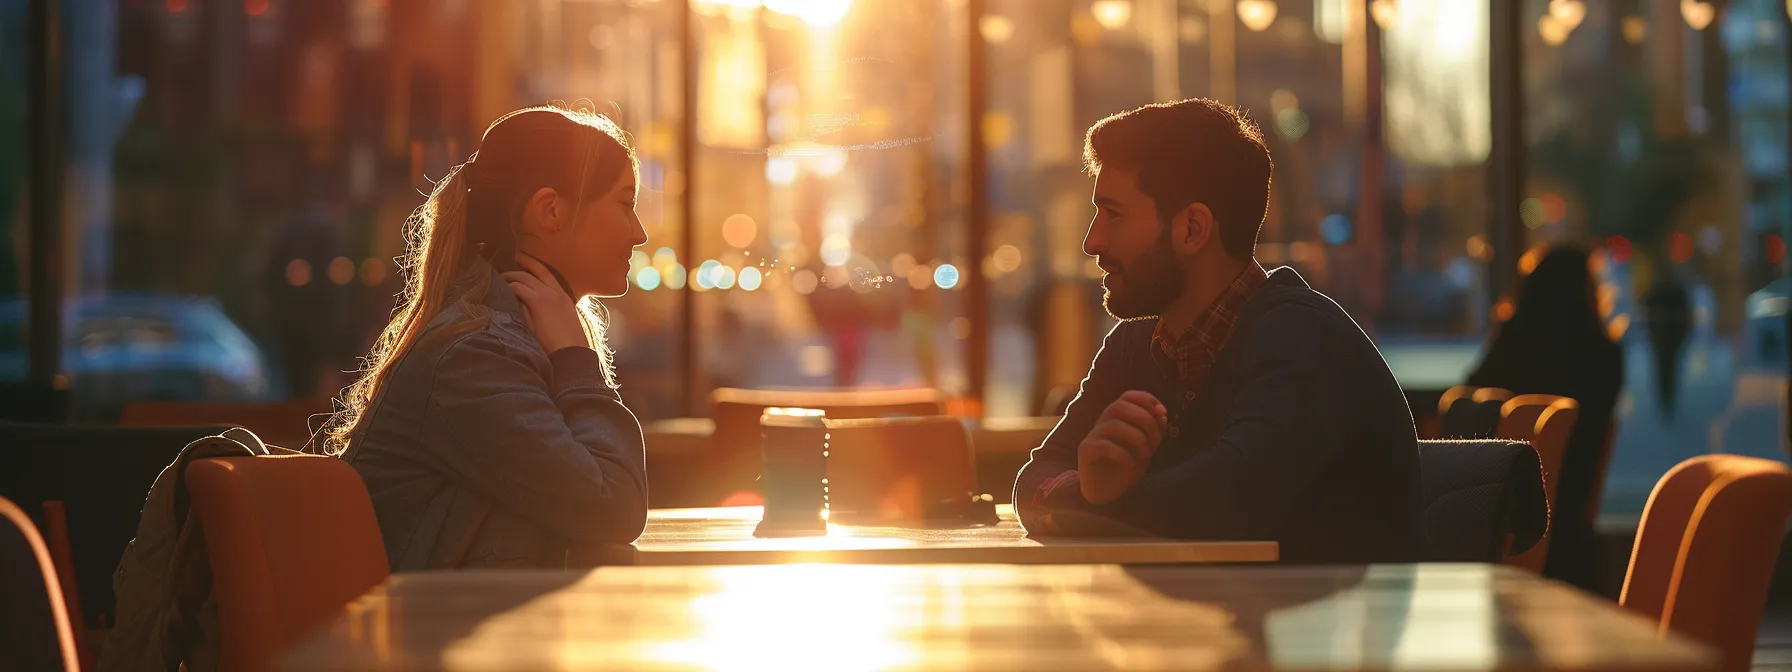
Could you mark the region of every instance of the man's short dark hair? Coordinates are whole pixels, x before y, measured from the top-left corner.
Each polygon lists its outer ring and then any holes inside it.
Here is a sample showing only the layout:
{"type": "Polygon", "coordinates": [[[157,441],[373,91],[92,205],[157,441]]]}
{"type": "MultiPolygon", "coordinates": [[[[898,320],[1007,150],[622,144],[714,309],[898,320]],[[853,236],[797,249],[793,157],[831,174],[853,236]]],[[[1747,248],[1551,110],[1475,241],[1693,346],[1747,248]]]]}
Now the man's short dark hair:
{"type": "Polygon", "coordinates": [[[1139,189],[1154,200],[1159,217],[1165,221],[1194,202],[1205,203],[1212,212],[1225,250],[1236,259],[1251,257],[1267,210],[1273,164],[1260,127],[1237,108],[1209,99],[1193,99],[1150,105],[1108,116],[1091,127],[1085,137],[1084,168],[1093,175],[1105,165],[1138,171],[1139,189]]]}

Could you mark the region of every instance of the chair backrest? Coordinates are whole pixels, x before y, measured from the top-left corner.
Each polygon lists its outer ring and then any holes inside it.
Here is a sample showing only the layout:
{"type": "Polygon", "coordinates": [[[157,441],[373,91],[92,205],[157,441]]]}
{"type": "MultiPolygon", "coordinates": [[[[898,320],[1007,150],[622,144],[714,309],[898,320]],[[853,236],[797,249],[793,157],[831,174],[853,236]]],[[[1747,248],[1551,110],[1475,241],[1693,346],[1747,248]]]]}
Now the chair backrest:
{"type": "Polygon", "coordinates": [[[847,419],[826,421],[830,454],[826,464],[833,521],[909,521],[947,517],[937,512],[968,506],[977,488],[976,462],[966,425],[957,418],[942,416],[913,418],[847,419]]]}
{"type": "Polygon", "coordinates": [[[1726,670],[1747,670],[1788,516],[1792,516],[1792,471],[1777,461],[1733,455],[1702,455],[1679,463],[1658,481],[1643,514],[1620,601],[1622,605],[1658,622],[1663,633],[1671,630],[1719,648],[1726,670]]]}
{"type": "Polygon", "coordinates": [[[947,396],[936,389],[848,390],[749,390],[719,387],[710,394],[710,411],[715,423],[715,432],[711,439],[717,484],[721,497],[737,490],[757,490],[754,481],[759,473],[759,425],[764,409],[774,407],[794,407],[820,409],[831,419],[850,419],[901,416],[933,416],[946,414],[947,396]]]}
{"type": "Polygon", "coordinates": [[[312,428],[321,424],[333,410],[332,399],[322,398],[271,402],[220,403],[208,402],[150,401],[127,402],[123,407],[119,422],[121,426],[144,427],[211,425],[240,426],[249,430],[268,443],[296,449],[302,447],[312,434],[312,428]]]}
{"type": "Polygon", "coordinates": [[[103,628],[110,625],[115,605],[113,576],[127,546],[134,537],[148,491],[158,475],[175,460],[181,450],[192,441],[224,431],[226,427],[171,427],[149,428],[0,422],[0,466],[0,496],[11,499],[36,520],[44,522],[42,503],[53,500],[65,502],[74,581],[79,594],[64,593],[67,600],[79,602],[88,627],[103,628]]]}
{"type": "Polygon", "coordinates": [[[344,606],[389,577],[389,565],[366,487],[355,469],[337,459],[312,454],[198,459],[187,468],[188,486],[204,529],[213,576],[213,596],[218,605],[222,641],[221,660],[223,669],[259,670],[271,667],[280,653],[313,630],[328,623],[344,606]]]}
{"type": "Polygon", "coordinates": [[[30,518],[12,501],[0,497],[0,670],[43,670],[60,669],[78,672],[80,660],[59,580],[46,544],[30,518]]]}
{"type": "Polygon", "coordinates": [[[1419,453],[1425,507],[1424,520],[1426,537],[1423,561],[1442,562],[1499,562],[1509,555],[1528,551],[1543,538],[1549,521],[1541,471],[1536,452],[1525,442],[1505,440],[1445,440],[1420,440],[1419,453]]]}
{"type": "Polygon", "coordinates": [[[1543,394],[1526,394],[1512,397],[1502,405],[1498,437],[1528,441],[1538,453],[1543,470],[1547,497],[1553,509],[1558,477],[1567,449],[1568,440],[1578,420],[1578,402],[1572,398],[1543,394]]]}
{"type": "Polygon", "coordinates": [[[1504,403],[1515,395],[1511,391],[1499,388],[1480,388],[1469,386],[1457,386],[1448,390],[1440,400],[1440,434],[1446,438],[1467,439],[1492,438],[1496,435],[1501,417],[1500,412],[1504,403]]]}
{"type": "MultiPolygon", "coordinates": [[[[1498,437],[1528,441],[1537,452],[1544,477],[1545,498],[1552,518],[1556,515],[1557,487],[1570,436],[1578,419],[1578,403],[1572,399],[1555,395],[1527,394],[1513,397],[1504,403],[1498,437]]],[[[1550,539],[1547,534],[1534,548],[1507,560],[1506,564],[1523,567],[1541,573],[1546,563],[1550,539]]]]}

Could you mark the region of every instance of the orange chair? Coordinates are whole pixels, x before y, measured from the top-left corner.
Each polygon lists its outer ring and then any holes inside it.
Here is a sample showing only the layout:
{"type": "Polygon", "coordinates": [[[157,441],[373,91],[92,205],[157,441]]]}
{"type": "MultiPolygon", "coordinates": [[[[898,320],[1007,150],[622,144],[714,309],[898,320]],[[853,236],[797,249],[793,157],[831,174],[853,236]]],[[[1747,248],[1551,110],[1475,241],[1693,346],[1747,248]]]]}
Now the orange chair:
{"type": "MultiPolygon", "coordinates": [[[[1553,520],[1556,515],[1557,486],[1570,435],[1578,419],[1578,403],[1572,399],[1555,395],[1527,394],[1509,398],[1502,407],[1498,438],[1528,441],[1537,452],[1543,476],[1545,497],[1553,520]]],[[[1506,563],[1542,573],[1547,556],[1549,539],[1548,535],[1530,550],[1507,559],[1506,563]]]]}
{"type": "Polygon", "coordinates": [[[1681,462],[1658,481],[1644,511],[1619,604],[1658,622],[1662,634],[1670,630],[1711,645],[1721,652],[1724,670],[1749,670],[1768,588],[1788,517],[1792,512],[1792,470],[1775,461],[1732,455],[1703,455],[1681,462]]]}
{"type": "Polygon", "coordinates": [[[0,497],[0,624],[0,669],[38,670],[61,669],[71,672],[81,671],[80,657],[58,574],[46,544],[31,519],[12,501],[0,497]]]}
{"type": "Polygon", "coordinates": [[[1439,400],[1439,431],[1446,438],[1492,438],[1497,429],[1503,404],[1514,396],[1513,392],[1500,388],[1485,388],[1463,385],[1450,388],[1439,400]]]}
{"type": "Polygon", "coordinates": [[[223,669],[256,670],[271,668],[281,653],[313,630],[330,622],[347,604],[389,577],[388,561],[367,490],[359,475],[348,464],[330,457],[302,454],[196,460],[187,469],[188,485],[205,533],[213,575],[213,596],[219,608],[223,669]]]}
{"type": "Polygon", "coordinates": [[[82,612],[82,604],[75,576],[74,558],[68,523],[66,503],[58,500],[43,501],[43,513],[45,521],[43,528],[47,549],[57,573],[68,616],[73,627],[74,640],[80,657],[81,669],[96,669],[97,653],[87,632],[87,623],[82,612]]]}
{"type": "Polygon", "coordinates": [[[313,433],[333,411],[333,400],[325,398],[258,403],[223,403],[156,401],[138,401],[125,404],[118,423],[123,426],[150,427],[221,425],[245,427],[268,443],[296,449],[305,445],[313,433]]]}

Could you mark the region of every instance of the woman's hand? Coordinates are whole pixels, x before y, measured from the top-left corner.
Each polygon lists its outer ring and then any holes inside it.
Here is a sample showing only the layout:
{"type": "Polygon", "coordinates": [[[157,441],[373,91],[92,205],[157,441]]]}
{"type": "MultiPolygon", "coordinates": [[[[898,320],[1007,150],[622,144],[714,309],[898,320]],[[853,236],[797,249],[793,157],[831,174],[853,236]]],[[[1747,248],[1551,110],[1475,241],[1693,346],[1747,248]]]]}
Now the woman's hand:
{"type": "Polygon", "coordinates": [[[501,275],[523,304],[528,325],[545,351],[550,354],[566,347],[590,347],[575,301],[563,291],[548,268],[533,258],[519,254],[515,260],[527,270],[506,272],[501,275]]]}

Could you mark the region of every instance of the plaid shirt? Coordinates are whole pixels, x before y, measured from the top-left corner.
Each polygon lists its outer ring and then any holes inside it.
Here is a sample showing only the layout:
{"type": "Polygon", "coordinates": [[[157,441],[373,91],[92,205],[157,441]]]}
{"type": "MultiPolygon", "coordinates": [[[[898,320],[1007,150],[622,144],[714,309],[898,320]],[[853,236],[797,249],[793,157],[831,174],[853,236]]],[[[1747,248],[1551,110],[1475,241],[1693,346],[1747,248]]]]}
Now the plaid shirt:
{"type": "Polygon", "coordinates": [[[1213,365],[1236,325],[1243,307],[1267,279],[1267,274],[1254,262],[1238,275],[1204,311],[1179,333],[1173,332],[1161,319],[1157,324],[1153,337],[1152,357],[1166,374],[1172,374],[1186,393],[1198,393],[1206,381],[1213,365]]]}
{"type": "MultiPolygon", "coordinates": [[[[1151,356],[1165,374],[1175,379],[1184,396],[1182,410],[1172,417],[1172,426],[1166,433],[1166,438],[1173,438],[1178,433],[1173,423],[1192,403],[1206,382],[1214,364],[1236,325],[1243,308],[1267,280],[1267,274],[1257,263],[1250,263],[1204,311],[1178,333],[1169,328],[1160,319],[1153,334],[1151,356]]],[[[1041,483],[1033,495],[1031,505],[1042,508],[1082,502],[1078,472],[1073,468],[1041,483]]],[[[1039,521],[1048,533],[1058,531],[1048,512],[1039,521]]]]}

